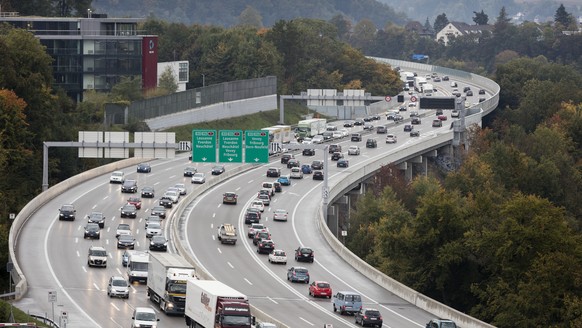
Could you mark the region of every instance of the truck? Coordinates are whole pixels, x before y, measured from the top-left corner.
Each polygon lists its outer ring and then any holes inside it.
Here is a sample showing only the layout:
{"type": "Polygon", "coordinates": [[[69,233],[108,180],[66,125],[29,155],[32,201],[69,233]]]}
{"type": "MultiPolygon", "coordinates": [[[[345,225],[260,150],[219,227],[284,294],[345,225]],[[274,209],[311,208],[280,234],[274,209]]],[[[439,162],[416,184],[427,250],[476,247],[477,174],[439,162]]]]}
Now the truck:
{"type": "Polygon", "coordinates": [[[220,244],[225,244],[227,243],[235,245],[237,240],[237,235],[236,228],[231,224],[221,224],[218,228],[217,235],[217,239],[222,243],[220,244]]]}
{"type": "Polygon", "coordinates": [[[319,118],[320,119],[312,119],[302,120],[298,122],[297,129],[298,138],[303,139],[307,137],[312,137],[316,135],[321,134],[326,131],[327,120],[319,118]]]}
{"type": "Polygon", "coordinates": [[[425,96],[429,96],[433,94],[434,92],[434,88],[433,84],[428,83],[424,83],[422,87],[422,92],[425,96]]]}
{"type": "Polygon", "coordinates": [[[182,315],[185,310],[185,304],[187,284],[187,278],[196,278],[196,270],[189,262],[180,255],[165,252],[163,253],[152,253],[150,256],[150,262],[148,267],[147,294],[149,298],[153,303],[158,304],[161,311],[167,314],[177,314],[182,315]]]}
{"type": "Polygon", "coordinates": [[[423,85],[427,83],[427,81],[425,77],[416,76],[415,78],[414,76],[414,87],[415,91],[420,92],[422,92],[423,88],[423,85]]]}
{"type": "Polygon", "coordinates": [[[225,284],[219,281],[211,280],[205,280],[187,279],[185,319],[187,327],[192,328],[198,327],[207,328],[251,328],[255,323],[255,317],[252,317],[248,297],[225,284]]]}
{"type": "Polygon", "coordinates": [[[147,282],[148,277],[148,273],[149,259],[150,255],[148,252],[140,251],[129,251],[128,261],[127,268],[128,279],[130,284],[136,281],[140,281],[147,282]]]}

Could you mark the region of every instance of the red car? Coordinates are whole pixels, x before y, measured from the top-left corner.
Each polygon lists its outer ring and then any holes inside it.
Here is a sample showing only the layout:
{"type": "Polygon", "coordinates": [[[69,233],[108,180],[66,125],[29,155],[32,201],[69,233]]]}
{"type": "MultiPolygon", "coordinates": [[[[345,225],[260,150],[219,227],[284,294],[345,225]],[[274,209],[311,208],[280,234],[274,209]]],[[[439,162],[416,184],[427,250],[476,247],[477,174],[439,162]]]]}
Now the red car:
{"type": "Polygon", "coordinates": [[[310,284],[309,289],[309,295],[315,297],[324,297],[331,298],[332,294],[332,288],[331,288],[329,283],[324,281],[315,281],[310,284]]]}
{"type": "Polygon", "coordinates": [[[142,202],[140,198],[138,197],[130,197],[127,202],[127,203],[135,206],[136,208],[137,209],[141,209],[142,202]]]}
{"type": "Polygon", "coordinates": [[[442,121],[443,121],[447,120],[447,116],[445,115],[438,115],[438,116],[437,118],[442,121]]]}

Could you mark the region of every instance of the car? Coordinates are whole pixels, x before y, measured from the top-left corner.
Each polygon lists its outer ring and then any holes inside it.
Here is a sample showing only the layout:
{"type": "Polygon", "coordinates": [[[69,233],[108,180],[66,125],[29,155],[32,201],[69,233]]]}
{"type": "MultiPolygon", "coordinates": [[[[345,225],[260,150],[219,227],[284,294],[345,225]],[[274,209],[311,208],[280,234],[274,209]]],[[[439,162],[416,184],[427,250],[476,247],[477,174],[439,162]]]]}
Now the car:
{"type": "Polygon", "coordinates": [[[91,239],[100,239],[100,228],[98,224],[96,223],[87,223],[85,227],[84,228],[84,239],[88,238],[91,239]]]}
{"type": "Polygon", "coordinates": [[[110,297],[118,297],[128,299],[129,297],[129,284],[126,279],[120,276],[111,276],[108,282],[107,291],[107,295],[110,297]]]}
{"type": "Polygon", "coordinates": [[[273,263],[281,263],[286,264],[287,262],[287,256],[285,251],[283,250],[277,249],[273,249],[269,254],[268,258],[268,262],[273,263]]]}
{"type": "Polygon", "coordinates": [[[122,235],[126,235],[131,234],[131,229],[129,224],[121,223],[119,223],[117,228],[116,231],[116,237],[118,237],[122,235]]]}
{"type": "Polygon", "coordinates": [[[192,176],[191,181],[192,184],[201,184],[205,183],[205,173],[199,172],[197,172],[192,176]]]}
{"type": "Polygon", "coordinates": [[[274,182],[273,183],[273,187],[274,185],[275,192],[282,192],[282,186],[280,182],[276,181],[274,182]]]}
{"type": "Polygon", "coordinates": [[[287,221],[288,215],[288,214],[287,210],[283,209],[276,209],[273,214],[273,221],[287,221]]]}
{"type": "Polygon", "coordinates": [[[374,120],[381,120],[381,116],[378,114],[374,114],[370,116],[372,117],[371,118],[374,120]]]}
{"type": "Polygon", "coordinates": [[[124,176],[124,172],[120,171],[113,171],[110,177],[110,183],[115,183],[122,184],[125,180],[124,176]]]}
{"type": "Polygon", "coordinates": [[[387,126],[381,125],[376,128],[376,133],[379,134],[386,134],[388,130],[387,126]]]}
{"type": "Polygon", "coordinates": [[[314,281],[310,284],[309,289],[309,295],[315,297],[322,297],[331,298],[332,296],[332,289],[329,283],[325,281],[314,281]]]}
{"type": "Polygon", "coordinates": [[[260,189],[257,195],[257,197],[262,196],[260,195],[265,195],[270,200],[271,195],[272,191],[272,190],[267,188],[264,188],[260,189]]]}
{"type": "Polygon", "coordinates": [[[362,307],[362,302],[361,295],[355,292],[351,291],[338,291],[333,297],[333,311],[335,312],[339,311],[342,315],[346,313],[350,314],[354,314],[358,312],[362,307]]]}
{"type": "Polygon", "coordinates": [[[466,96],[473,96],[473,94],[472,90],[468,90],[466,93],[466,96]]]}
{"type": "Polygon", "coordinates": [[[295,254],[294,256],[296,261],[305,262],[309,262],[313,263],[314,259],[314,252],[310,247],[306,247],[300,246],[295,250],[295,254]]]}
{"type": "Polygon", "coordinates": [[[141,197],[144,198],[154,198],[155,196],[155,192],[154,188],[150,186],[145,186],[147,187],[143,187],[141,191],[141,197]]]}
{"type": "Polygon", "coordinates": [[[246,210],[248,211],[245,214],[245,224],[250,224],[257,223],[259,222],[261,217],[260,212],[261,211],[256,212],[250,211],[246,210]]]}
{"type": "Polygon", "coordinates": [[[281,174],[281,169],[279,168],[273,167],[269,167],[266,173],[267,178],[268,177],[279,177],[281,174]]]}
{"type": "Polygon", "coordinates": [[[123,267],[127,267],[128,263],[129,263],[129,259],[130,253],[128,250],[125,250],[122,254],[122,265],[123,267]]]}
{"type": "Polygon", "coordinates": [[[292,167],[294,168],[291,168],[290,178],[297,179],[302,179],[303,177],[303,173],[301,169],[302,168],[296,167],[292,167]]]}
{"type": "Polygon", "coordinates": [[[138,197],[129,197],[127,201],[128,204],[131,204],[135,206],[137,210],[141,209],[142,203],[141,199],[138,197]]]}
{"type": "Polygon", "coordinates": [[[153,328],[157,327],[157,323],[159,320],[155,311],[155,310],[150,307],[136,307],[133,312],[132,317],[132,323],[131,328],[146,327],[153,327],[153,328]]]}
{"type": "Polygon", "coordinates": [[[264,239],[266,240],[271,239],[271,236],[268,230],[269,229],[265,229],[257,231],[253,237],[253,243],[254,245],[258,245],[259,242],[264,239]]]}
{"type": "Polygon", "coordinates": [[[266,322],[258,322],[255,327],[256,328],[277,328],[277,325],[272,323],[266,322]]]}
{"type": "Polygon", "coordinates": [[[332,134],[332,139],[340,139],[344,137],[344,134],[340,131],[334,131],[332,134]]]}
{"type": "Polygon", "coordinates": [[[366,144],[366,148],[377,148],[377,141],[374,139],[367,139],[366,144]]]}
{"type": "Polygon", "coordinates": [[[484,89],[480,89],[478,92],[478,94],[482,95],[486,94],[486,91],[484,89]]]}
{"type": "Polygon", "coordinates": [[[189,166],[185,168],[183,174],[184,177],[192,177],[196,172],[197,174],[197,168],[195,167],[189,166]]]}
{"type": "Polygon", "coordinates": [[[311,168],[314,170],[322,170],[324,165],[323,161],[319,160],[313,160],[311,164],[311,168]]]}
{"type": "Polygon", "coordinates": [[[367,117],[363,118],[364,122],[369,122],[373,120],[372,116],[365,116],[367,117]]]}
{"type": "Polygon", "coordinates": [[[88,254],[87,263],[89,267],[97,266],[98,267],[106,267],[107,265],[107,252],[104,247],[98,246],[90,246],[88,250],[88,254]]]}
{"type": "Polygon", "coordinates": [[[137,216],[137,209],[135,205],[130,204],[126,204],[122,206],[120,210],[121,211],[120,216],[122,218],[126,218],[124,217],[131,218],[136,218],[137,216]]]}
{"type": "Polygon", "coordinates": [[[408,108],[412,110],[417,108],[417,107],[416,103],[412,102],[408,104],[408,108]]]}
{"type": "Polygon", "coordinates": [[[331,157],[332,162],[333,161],[337,161],[342,158],[344,157],[343,153],[339,152],[334,152],[331,157]]]}
{"type": "Polygon", "coordinates": [[[421,119],[419,117],[415,117],[411,119],[411,124],[413,125],[417,125],[421,124],[421,119]]]}
{"type": "Polygon", "coordinates": [[[212,176],[213,175],[219,175],[225,172],[225,168],[224,165],[214,165],[211,171],[212,176]]]}
{"type": "Polygon", "coordinates": [[[270,205],[271,197],[269,195],[265,194],[262,194],[258,195],[257,199],[261,200],[265,206],[269,206],[270,205]]]}
{"type": "Polygon", "coordinates": [[[334,132],[330,131],[324,131],[322,134],[322,135],[324,139],[324,141],[327,140],[331,140],[333,137],[334,132]]]}
{"type": "Polygon", "coordinates": [[[331,154],[335,153],[336,152],[341,152],[342,150],[342,149],[341,145],[337,144],[330,144],[328,148],[328,153],[331,154]]]}
{"type": "Polygon", "coordinates": [[[293,154],[287,153],[283,153],[285,154],[282,154],[280,162],[282,163],[280,164],[286,164],[288,163],[290,159],[294,159],[295,158],[293,154]]]}
{"type": "Polygon", "coordinates": [[[160,217],[153,215],[149,215],[151,216],[146,217],[145,221],[144,219],[145,224],[145,228],[147,228],[148,227],[150,223],[156,222],[160,224],[161,224],[162,220],[160,217]]]}
{"type": "Polygon", "coordinates": [[[458,86],[457,82],[453,81],[451,81],[450,84],[451,87],[457,87],[458,86]]]}
{"type": "Polygon", "coordinates": [[[263,224],[259,223],[252,223],[248,230],[247,235],[250,238],[254,238],[254,235],[258,232],[256,231],[266,230],[268,231],[267,227],[263,224]]]}
{"type": "Polygon", "coordinates": [[[309,283],[310,279],[309,273],[307,268],[303,267],[292,267],[287,270],[287,280],[288,280],[292,282],[303,282],[307,284],[309,283]]]}
{"type": "Polygon", "coordinates": [[[300,167],[301,164],[300,164],[299,160],[292,158],[294,159],[290,159],[287,163],[287,168],[300,167]]]}
{"type": "Polygon", "coordinates": [[[413,126],[408,124],[404,125],[404,129],[403,127],[404,132],[409,132],[413,130],[413,126]]]}
{"type": "Polygon", "coordinates": [[[125,235],[120,235],[117,239],[117,248],[120,249],[125,248],[130,249],[134,249],[135,247],[135,238],[130,234],[123,234],[125,235]]]}
{"type": "Polygon", "coordinates": [[[446,75],[442,77],[442,80],[445,81],[449,81],[449,76],[446,75]]]}
{"type": "Polygon", "coordinates": [[[360,142],[362,139],[362,135],[359,133],[352,133],[351,136],[351,141],[356,142],[360,142]]]}
{"type": "Polygon", "coordinates": [[[471,90],[470,86],[466,86],[463,88],[463,92],[465,93],[471,90]]]}
{"type": "Polygon", "coordinates": [[[164,194],[162,198],[167,198],[171,199],[174,204],[178,203],[178,202],[180,198],[180,192],[177,190],[170,190],[170,188],[168,188],[168,189],[164,194]]]}
{"type": "Polygon", "coordinates": [[[184,183],[176,183],[174,186],[174,188],[177,188],[179,193],[179,195],[186,195],[187,191],[186,187],[184,183]]]}
{"type": "MultiPolygon", "coordinates": [[[[399,112],[402,112],[407,111],[407,107],[405,106],[400,106],[399,108],[399,112]]],[[[414,103],[409,103],[408,107],[416,107],[414,103]]]]}
{"type": "Polygon", "coordinates": [[[264,212],[265,205],[264,205],[263,201],[259,200],[260,199],[256,199],[251,203],[250,207],[255,208],[257,208],[260,212],[264,212]]]}
{"type": "Polygon", "coordinates": [[[487,99],[483,98],[479,98],[478,101],[480,103],[485,101],[487,99]]]}
{"type": "Polygon", "coordinates": [[[348,148],[348,155],[360,155],[360,150],[359,146],[357,146],[353,145],[348,148]]]}
{"type": "Polygon", "coordinates": [[[300,149],[299,145],[301,144],[297,141],[295,140],[291,140],[286,146],[286,150],[290,151],[295,150],[296,150],[300,149]]]}
{"type": "Polygon", "coordinates": [[[137,173],[150,173],[151,171],[151,166],[147,163],[141,163],[137,165],[137,173]]]}
{"type": "Polygon", "coordinates": [[[257,253],[262,254],[268,254],[273,250],[275,249],[275,244],[272,240],[268,239],[266,240],[261,240],[257,245],[257,253]]]}
{"type": "Polygon", "coordinates": [[[158,203],[159,205],[164,207],[165,208],[172,208],[173,206],[173,201],[170,197],[164,196],[162,197],[161,197],[158,203]]]}
{"type": "Polygon", "coordinates": [[[323,171],[317,170],[318,171],[314,171],[312,178],[314,180],[324,180],[324,176],[323,171]]]}
{"type": "Polygon", "coordinates": [[[312,138],[306,137],[301,141],[301,144],[311,144],[313,143],[312,138]]]}
{"type": "Polygon", "coordinates": [[[451,113],[451,117],[454,118],[458,118],[460,115],[460,111],[456,110],[452,110],[451,113]]]}
{"type": "Polygon", "coordinates": [[[374,130],[375,128],[375,126],[371,123],[365,123],[363,127],[363,130],[370,131],[374,130]]]}
{"type": "Polygon", "coordinates": [[[393,134],[388,134],[386,137],[386,143],[388,144],[392,143],[396,143],[397,141],[397,136],[393,134]]]}
{"type": "Polygon", "coordinates": [[[356,126],[360,126],[364,125],[365,121],[362,119],[357,119],[354,121],[354,125],[356,126]]]}
{"type": "Polygon", "coordinates": [[[315,154],[315,149],[303,149],[302,154],[304,156],[314,156],[315,154]]]}
{"type": "Polygon", "coordinates": [[[352,120],[347,120],[349,121],[344,121],[343,126],[344,127],[353,127],[354,125],[354,121],[352,120]]]}
{"type": "Polygon", "coordinates": [[[162,228],[161,223],[151,221],[153,222],[148,223],[148,225],[146,229],[146,238],[151,238],[154,236],[163,234],[162,233],[162,228]]]}
{"type": "Polygon", "coordinates": [[[345,159],[341,158],[340,161],[339,159],[336,166],[338,167],[342,167],[346,168],[349,167],[349,161],[345,159]]]}
{"type": "Polygon", "coordinates": [[[420,115],[418,111],[411,111],[409,115],[410,118],[416,117],[420,117],[420,115]]]}
{"type": "Polygon", "coordinates": [[[432,319],[426,324],[426,328],[456,328],[458,327],[454,321],[447,319],[432,319]]]}
{"type": "Polygon", "coordinates": [[[437,76],[438,77],[434,77],[433,80],[432,78],[433,82],[441,82],[441,78],[437,76]]]}
{"type": "Polygon", "coordinates": [[[445,115],[438,115],[437,118],[442,121],[443,121],[447,120],[447,116],[445,115]]]}
{"type": "Polygon", "coordinates": [[[236,205],[237,203],[238,196],[236,193],[232,192],[225,192],[223,195],[223,204],[232,204],[236,205]]]}
{"type": "Polygon", "coordinates": [[[393,120],[395,115],[396,115],[400,112],[398,111],[392,110],[387,112],[386,111],[386,116],[387,120],[393,120]]]}
{"type": "Polygon", "coordinates": [[[410,137],[419,137],[420,135],[420,131],[416,130],[414,130],[410,132],[410,137]]]}
{"type": "Polygon", "coordinates": [[[136,180],[125,180],[122,185],[121,190],[122,193],[136,193],[138,189],[137,182],[136,180]]]}
{"type": "Polygon", "coordinates": [[[394,119],[395,124],[396,123],[400,122],[404,120],[404,117],[401,115],[395,115],[393,121],[394,119]]]}
{"type": "Polygon", "coordinates": [[[324,138],[323,135],[317,135],[313,137],[311,141],[314,144],[320,144],[324,142],[324,138]]]}
{"type": "Polygon", "coordinates": [[[442,127],[442,121],[439,119],[435,119],[437,120],[433,120],[432,125],[432,127],[442,127]]]}
{"type": "Polygon", "coordinates": [[[93,211],[88,216],[87,214],[88,223],[93,223],[98,224],[100,228],[104,228],[105,221],[105,217],[102,212],[93,211]]]}
{"type": "Polygon", "coordinates": [[[291,184],[290,177],[288,175],[284,175],[280,177],[279,178],[277,181],[278,182],[283,186],[290,186],[291,184]]]}
{"type": "Polygon", "coordinates": [[[274,182],[266,181],[268,182],[263,182],[261,186],[262,186],[263,189],[268,189],[269,191],[269,196],[273,196],[275,195],[275,191],[274,182]]]}
{"type": "Polygon", "coordinates": [[[154,235],[150,240],[149,250],[156,251],[167,251],[167,239],[162,235],[154,235]]]}
{"type": "Polygon", "coordinates": [[[63,204],[59,210],[59,220],[67,220],[74,221],[76,217],[76,211],[75,207],[71,204],[63,204]]]}
{"type": "Polygon", "coordinates": [[[367,326],[374,327],[382,327],[383,323],[383,319],[380,313],[377,309],[369,308],[363,308],[354,314],[356,324],[360,324],[363,327],[367,326]]]}
{"type": "Polygon", "coordinates": [[[150,212],[151,215],[155,215],[161,218],[161,219],[165,219],[166,217],[166,211],[165,207],[161,206],[154,206],[150,212]]]}
{"type": "Polygon", "coordinates": [[[301,172],[302,170],[303,174],[312,174],[313,170],[311,166],[312,165],[307,164],[303,164],[301,167],[301,172]]]}

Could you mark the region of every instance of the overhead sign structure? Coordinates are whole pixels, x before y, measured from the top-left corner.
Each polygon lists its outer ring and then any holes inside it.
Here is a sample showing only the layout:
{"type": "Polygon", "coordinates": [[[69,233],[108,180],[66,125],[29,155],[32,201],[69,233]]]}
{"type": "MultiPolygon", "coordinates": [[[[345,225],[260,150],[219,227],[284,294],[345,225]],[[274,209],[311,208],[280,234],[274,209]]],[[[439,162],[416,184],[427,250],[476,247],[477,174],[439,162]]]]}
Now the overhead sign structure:
{"type": "Polygon", "coordinates": [[[455,105],[456,97],[421,97],[419,105],[420,105],[420,109],[446,109],[455,110],[455,105]]]}
{"type": "Polygon", "coordinates": [[[268,131],[256,130],[246,130],[245,133],[245,163],[268,163],[269,157],[269,135],[268,131]]]}
{"type": "Polygon", "coordinates": [[[238,130],[219,130],[219,162],[226,163],[243,163],[242,152],[242,131],[238,130]]]}
{"type": "Polygon", "coordinates": [[[216,162],[216,130],[192,130],[192,162],[216,162]]]}

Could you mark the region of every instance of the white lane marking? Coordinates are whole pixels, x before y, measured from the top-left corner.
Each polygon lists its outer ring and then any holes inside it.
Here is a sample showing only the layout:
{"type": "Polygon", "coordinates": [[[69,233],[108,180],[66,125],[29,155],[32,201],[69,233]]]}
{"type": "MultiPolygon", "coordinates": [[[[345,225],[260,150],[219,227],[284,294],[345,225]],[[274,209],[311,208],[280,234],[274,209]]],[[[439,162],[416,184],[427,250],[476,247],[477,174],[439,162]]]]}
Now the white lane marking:
{"type": "Polygon", "coordinates": [[[270,297],[268,297],[266,298],[275,304],[279,304],[279,303],[270,297]]]}
{"type": "MultiPolygon", "coordinates": [[[[220,248],[217,248],[218,251],[221,255],[222,253],[222,252],[220,248]]],[[[214,235],[213,238],[214,240],[214,235]]]]}
{"type": "Polygon", "coordinates": [[[299,319],[312,326],[314,326],[314,324],[301,317],[299,317],[299,319]]]}
{"type": "Polygon", "coordinates": [[[120,311],[120,310],[112,301],[111,304],[119,313],[120,311]]]}
{"type": "Polygon", "coordinates": [[[233,269],[234,269],[234,266],[229,262],[227,262],[228,265],[233,269]]]}
{"type": "Polygon", "coordinates": [[[100,290],[99,286],[95,283],[93,284],[95,288],[99,291],[100,291],[100,290]]]}
{"type": "Polygon", "coordinates": [[[246,278],[243,279],[250,285],[254,285],[246,278]]]}

